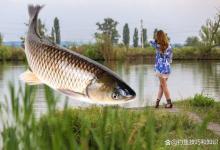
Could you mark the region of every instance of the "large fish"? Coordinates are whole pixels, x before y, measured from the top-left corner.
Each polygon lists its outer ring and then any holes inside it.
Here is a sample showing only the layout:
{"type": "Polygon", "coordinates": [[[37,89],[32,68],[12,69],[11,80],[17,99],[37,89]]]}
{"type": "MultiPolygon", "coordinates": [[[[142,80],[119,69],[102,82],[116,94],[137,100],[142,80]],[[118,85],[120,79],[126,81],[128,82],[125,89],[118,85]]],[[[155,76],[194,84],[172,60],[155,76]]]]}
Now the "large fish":
{"type": "Polygon", "coordinates": [[[39,35],[37,30],[37,26],[38,14],[42,7],[38,5],[34,6],[30,4],[28,8],[29,14],[29,26],[27,34],[25,40],[25,52],[30,69],[22,74],[20,77],[21,79],[30,84],[45,84],[52,88],[73,98],[85,101],[98,103],[111,104],[115,104],[128,101],[134,98],[136,94],[119,76],[112,71],[106,67],[86,57],[55,44],[46,38],[39,35]]]}

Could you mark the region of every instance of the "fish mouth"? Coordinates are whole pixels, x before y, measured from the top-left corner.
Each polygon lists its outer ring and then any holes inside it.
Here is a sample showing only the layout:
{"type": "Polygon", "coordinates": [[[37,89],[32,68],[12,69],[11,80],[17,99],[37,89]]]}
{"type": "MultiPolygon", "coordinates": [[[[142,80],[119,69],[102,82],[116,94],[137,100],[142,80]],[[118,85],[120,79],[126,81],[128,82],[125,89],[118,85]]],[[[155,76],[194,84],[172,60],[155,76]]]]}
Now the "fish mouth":
{"type": "Polygon", "coordinates": [[[125,94],[127,95],[124,95],[125,100],[128,101],[134,99],[136,96],[136,94],[134,90],[129,87],[129,89],[128,87],[126,91],[129,91],[125,94]]]}
{"type": "Polygon", "coordinates": [[[129,101],[134,99],[136,96],[136,94],[132,95],[128,94],[130,95],[126,95],[124,98],[125,101],[129,101]]]}

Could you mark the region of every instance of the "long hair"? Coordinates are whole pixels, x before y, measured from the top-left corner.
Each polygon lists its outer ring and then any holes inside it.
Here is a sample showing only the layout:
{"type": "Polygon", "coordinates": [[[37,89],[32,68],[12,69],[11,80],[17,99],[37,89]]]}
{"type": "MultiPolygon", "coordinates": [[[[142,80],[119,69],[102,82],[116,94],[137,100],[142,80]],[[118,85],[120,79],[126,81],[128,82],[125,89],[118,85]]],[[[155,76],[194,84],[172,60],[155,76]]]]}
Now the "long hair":
{"type": "Polygon", "coordinates": [[[168,47],[169,43],[166,33],[165,33],[161,30],[159,30],[156,35],[156,40],[159,45],[160,45],[160,49],[163,54],[168,47]]]}

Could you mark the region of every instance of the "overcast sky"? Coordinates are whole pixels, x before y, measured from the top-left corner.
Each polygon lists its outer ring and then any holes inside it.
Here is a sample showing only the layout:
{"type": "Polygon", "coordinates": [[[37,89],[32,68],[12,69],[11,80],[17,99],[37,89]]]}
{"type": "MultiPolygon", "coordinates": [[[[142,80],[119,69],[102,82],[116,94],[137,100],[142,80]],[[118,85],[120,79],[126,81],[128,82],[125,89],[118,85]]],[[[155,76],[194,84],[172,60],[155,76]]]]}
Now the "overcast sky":
{"type": "Polygon", "coordinates": [[[62,40],[73,41],[91,41],[96,30],[96,22],[102,22],[105,17],[110,17],[119,22],[118,29],[121,36],[124,23],[128,23],[130,28],[131,38],[133,35],[134,27],[140,28],[140,20],[143,19],[144,25],[148,32],[148,39],[151,39],[153,31],[156,28],[162,29],[166,31],[171,39],[171,43],[183,43],[188,36],[198,35],[201,25],[204,24],[207,18],[213,18],[218,10],[220,10],[220,0],[0,0],[0,31],[4,37],[4,41],[14,41],[19,40],[20,36],[24,35],[26,28],[24,23],[28,21],[27,4],[45,4],[45,6],[41,12],[40,17],[45,24],[50,33],[53,20],[56,16],[60,19],[61,35],[62,40]]]}

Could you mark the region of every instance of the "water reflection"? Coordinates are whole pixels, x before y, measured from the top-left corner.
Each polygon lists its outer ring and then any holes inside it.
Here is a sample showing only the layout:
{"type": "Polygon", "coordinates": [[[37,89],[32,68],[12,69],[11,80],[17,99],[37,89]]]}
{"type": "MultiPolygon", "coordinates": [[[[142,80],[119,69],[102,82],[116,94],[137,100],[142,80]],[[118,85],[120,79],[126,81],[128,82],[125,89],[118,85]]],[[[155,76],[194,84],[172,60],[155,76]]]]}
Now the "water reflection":
{"type": "MultiPolygon", "coordinates": [[[[170,88],[171,94],[173,100],[178,100],[186,98],[202,92],[210,96],[215,98],[216,100],[220,100],[220,61],[175,61],[172,65],[172,73],[168,81],[168,84],[170,88]]],[[[159,83],[159,80],[155,77],[153,69],[153,62],[148,62],[144,61],[138,62],[139,61],[125,62],[117,62],[104,62],[104,64],[119,74],[136,92],[137,96],[134,101],[122,105],[125,107],[142,107],[148,105],[154,105],[159,83]]],[[[8,90],[7,83],[11,80],[17,88],[19,83],[18,78],[19,74],[25,71],[27,67],[22,63],[7,63],[3,64],[0,64],[0,91],[1,89],[0,97],[3,102],[5,93],[7,95],[8,90]]],[[[44,86],[39,84],[38,88],[36,101],[34,105],[36,112],[40,114],[46,110],[46,103],[44,99],[44,86]]],[[[73,107],[76,106],[87,106],[90,104],[83,103],[76,101],[72,100],[68,100],[69,106],[73,107]]],[[[59,100],[60,107],[64,102],[65,96],[61,95],[60,102],[59,100]]],[[[163,103],[166,100],[163,98],[163,103]]],[[[59,93],[56,94],[60,95],[59,93]]]]}

